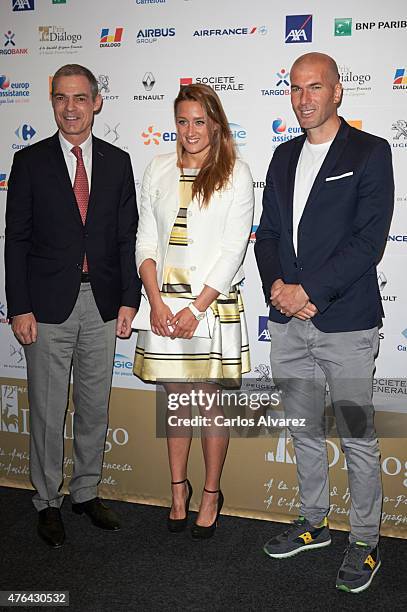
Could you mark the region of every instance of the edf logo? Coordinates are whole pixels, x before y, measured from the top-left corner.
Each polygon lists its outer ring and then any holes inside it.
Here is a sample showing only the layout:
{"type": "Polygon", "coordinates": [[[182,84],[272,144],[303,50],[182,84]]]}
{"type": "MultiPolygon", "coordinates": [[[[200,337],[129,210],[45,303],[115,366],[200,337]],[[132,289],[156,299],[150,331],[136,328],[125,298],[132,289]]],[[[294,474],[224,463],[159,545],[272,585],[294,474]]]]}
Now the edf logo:
{"type": "Polygon", "coordinates": [[[19,11],[34,10],[34,0],[12,0],[12,10],[15,11],[19,11]]]}
{"type": "Polygon", "coordinates": [[[259,316],[258,325],[258,341],[269,342],[271,341],[270,334],[268,328],[268,320],[269,320],[267,316],[259,316]]]}
{"type": "Polygon", "coordinates": [[[285,43],[308,43],[312,42],[312,15],[294,15],[290,16],[286,16],[286,22],[285,43]]]}

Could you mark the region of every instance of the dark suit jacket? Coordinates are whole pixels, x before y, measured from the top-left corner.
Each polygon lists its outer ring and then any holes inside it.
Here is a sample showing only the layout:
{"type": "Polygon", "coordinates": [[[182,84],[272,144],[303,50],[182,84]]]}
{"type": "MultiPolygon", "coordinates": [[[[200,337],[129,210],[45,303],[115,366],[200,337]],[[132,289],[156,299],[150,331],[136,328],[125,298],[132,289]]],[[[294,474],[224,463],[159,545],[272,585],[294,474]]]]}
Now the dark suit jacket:
{"type": "Polygon", "coordinates": [[[116,318],[120,306],[139,306],[141,284],[135,267],[135,240],[138,218],[133,175],[129,155],[118,148],[93,136],[92,177],[87,217],[85,226],[82,222],[57,133],[53,136],[15,153],[9,183],[6,216],[5,262],[6,272],[6,293],[9,317],[33,311],[37,321],[45,323],[60,323],[66,320],[72,311],[80,288],[82,264],[85,251],[87,256],[91,285],[97,306],[104,322],[116,318]]]}
{"type": "MultiPolygon", "coordinates": [[[[381,257],[385,246],[393,210],[394,192],[391,152],[388,141],[353,128],[341,118],[341,125],[315,180],[299,224],[297,256],[293,246],[293,194],[296,168],[305,137],[302,135],[279,146],[276,150],[269,167],[263,198],[263,211],[256,235],[255,252],[267,303],[269,303],[271,286],[276,279],[282,278],[285,283],[301,284],[320,312],[311,320],[317,328],[325,332],[335,332],[368,329],[380,324],[383,313],[377,279],[376,265],[381,257]]],[[[270,305],[270,319],[285,324],[289,319],[270,305]]]]}

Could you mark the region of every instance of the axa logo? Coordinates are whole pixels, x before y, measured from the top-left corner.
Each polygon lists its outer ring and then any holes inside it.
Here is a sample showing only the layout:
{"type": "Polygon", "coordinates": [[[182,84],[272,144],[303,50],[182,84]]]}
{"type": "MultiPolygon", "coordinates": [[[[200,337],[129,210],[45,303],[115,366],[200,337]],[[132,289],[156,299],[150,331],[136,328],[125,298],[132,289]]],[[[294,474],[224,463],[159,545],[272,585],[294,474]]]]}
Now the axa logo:
{"type": "Polygon", "coordinates": [[[156,129],[155,129],[154,125],[149,125],[141,134],[143,141],[144,145],[148,146],[152,144],[155,145],[159,145],[161,141],[166,142],[174,142],[177,140],[177,136],[176,132],[162,132],[156,129]]]}
{"type": "Polygon", "coordinates": [[[285,43],[308,43],[312,42],[312,14],[307,15],[292,15],[286,16],[285,43]]]}
{"type": "Polygon", "coordinates": [[[270,334],[268,328],[268,320],[269,320],[267,316],[259,316],[258,321],[258,341],[266,342],[270,342],[271,341],[270,334]]]}
{"type": "Polygon", "coordinates": [[[12,11],[21,11],[34,10],[35,8],[34,4],[34,0],[12,0],[12,11]]]}

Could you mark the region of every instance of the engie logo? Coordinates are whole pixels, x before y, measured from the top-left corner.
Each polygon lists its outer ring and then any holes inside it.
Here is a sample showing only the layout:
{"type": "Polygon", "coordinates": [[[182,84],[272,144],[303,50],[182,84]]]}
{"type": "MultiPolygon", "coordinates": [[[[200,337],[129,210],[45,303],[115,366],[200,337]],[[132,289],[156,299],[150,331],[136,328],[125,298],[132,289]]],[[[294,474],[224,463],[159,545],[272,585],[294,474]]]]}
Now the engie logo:
{"type": "Polygon", "coordinates": [[[122,37],[124,29],[123,27],[117,27],[114,31],[114,33],[110,34],[110,28],[102,28],[100,38],[100,47],[120,47],[121,45],[122,37]]]}
{"type": "Polygon", "coordinates": [[[244,128],[238,124],[233,123],[229,123],[229,127],[231,131],[232,135],[233,138],[236,144],[240,146],[243,146],[247,144],[247,133],[245,129],[246,128],[244,128]]]}
{"type": "Polygon", "coordinates": [[[312,15],[293,15],[289,16],[286,16],[286,20],[285,43],[308,43],[312,42],[312,15]]]}
{"type": "Polygon", "coordinates": [[[269,342],[271,341],[270,335],[267,325],[268,327],[268,320],[269,320],[267,316],[259,316],[258,323],[258,341],[269,342]]]}
{"type": "Polygon", "coordinates": [[[153,43],[157,42],[161,38],[170,38],[176,36],[176,31],[174,27],[168,28],[150,28],[140,29],[137,34],[136,43],[153,43]]]}
{"type": "Polygon", "coordinates": [[[114,374],[117,376],[132,376],[133,364],[129,357],[123,354],[116,353],[114,359],[114,374]]]}

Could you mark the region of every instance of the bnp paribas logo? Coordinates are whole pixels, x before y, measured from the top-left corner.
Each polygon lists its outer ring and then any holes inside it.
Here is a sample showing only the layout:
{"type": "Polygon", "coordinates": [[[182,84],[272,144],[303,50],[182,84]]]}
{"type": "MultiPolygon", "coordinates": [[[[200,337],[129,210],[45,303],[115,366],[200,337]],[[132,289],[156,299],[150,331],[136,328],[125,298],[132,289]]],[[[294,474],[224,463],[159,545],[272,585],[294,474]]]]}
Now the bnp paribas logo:
{"type": "Polygon", "coordinates": [[[334,23],[334,36],[342,37],[347,36],[352,36],[352,18],[335,18],[334,23]]]}

